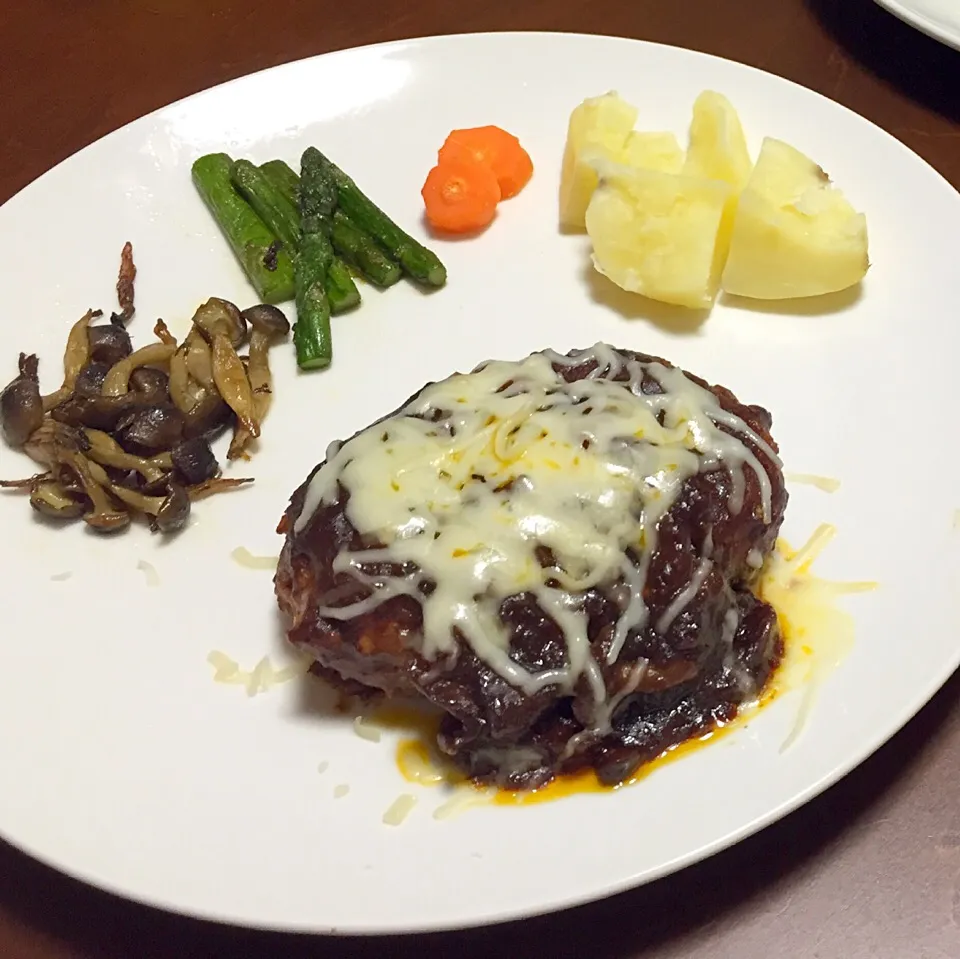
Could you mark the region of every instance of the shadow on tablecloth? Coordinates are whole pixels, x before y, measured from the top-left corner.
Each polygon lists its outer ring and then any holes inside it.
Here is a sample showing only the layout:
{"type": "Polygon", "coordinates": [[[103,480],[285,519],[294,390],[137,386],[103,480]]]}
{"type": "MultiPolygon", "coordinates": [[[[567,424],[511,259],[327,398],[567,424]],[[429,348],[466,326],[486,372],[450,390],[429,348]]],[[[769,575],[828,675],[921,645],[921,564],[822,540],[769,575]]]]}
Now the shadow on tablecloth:
{"type": "Polygon", "coordinates": [[[854,57],[875,75],[915,101],[955,122],[960,121],[960,52],[946,46],[908,25],[871,0],[806,0],[807,4],[828,32],[854,57]]]}

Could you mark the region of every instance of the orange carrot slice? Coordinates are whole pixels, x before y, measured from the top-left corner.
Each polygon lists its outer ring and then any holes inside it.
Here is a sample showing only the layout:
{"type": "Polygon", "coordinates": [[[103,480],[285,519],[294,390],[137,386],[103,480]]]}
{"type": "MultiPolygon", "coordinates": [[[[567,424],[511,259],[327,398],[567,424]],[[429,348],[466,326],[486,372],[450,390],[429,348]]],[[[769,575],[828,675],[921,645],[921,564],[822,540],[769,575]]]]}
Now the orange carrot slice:
{"type": "Polygon", "coordinates": [[[453,233],[462,233],[476,231],[488,225],[493,219],[501,193],[496,177],[490,168],[469,158],[446,158],[429,172],[421,192],[425,205],[428,222],[438,230],[453,233]]]}
{"type": "Polygon", "coordinates": [[[455,130],[451,132],[439,152],[439,160],[441,164],[447,159],[471,158],[490,167],[496,176],[501,190],[501,200],[514,196],[526,185],[533,173],[533,166],[530,156],[521,145],[518,138],[498,127],[492,126],[455,130]]]}

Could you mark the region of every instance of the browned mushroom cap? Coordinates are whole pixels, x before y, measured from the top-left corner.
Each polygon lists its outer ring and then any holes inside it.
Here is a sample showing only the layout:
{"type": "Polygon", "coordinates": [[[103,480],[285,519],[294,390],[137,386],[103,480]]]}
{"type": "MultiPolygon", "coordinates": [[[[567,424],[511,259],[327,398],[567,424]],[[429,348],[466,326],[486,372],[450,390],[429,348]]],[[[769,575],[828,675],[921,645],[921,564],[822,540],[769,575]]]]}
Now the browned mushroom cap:
{"type": "Polygon", "coordinates": [[[152,343],[135,351],[114,365],[104,381],[103,390],[104,395],[118,396],[127,393],[129,388],[129,379],[134,370],[140,367],[169,363],[176,350],[176,345],[164,343],[152,343]]]}
{"type": "Polygon", "coordinates": [[[246,338],[246,322],[239,310],[233,303],[213,296],[198,308],[193,317],[193,324],[203,335],[206,340],[212,344],[214,337],[219,333],[224,334],[235,349],[242,345],[246,338]]]}
{"type": "Polygon", "coordinates": [[[35,355],[26,355],[21,353],[19,359],[19,375],[0,392],[0,428],[7,443],[15,447],[22,447],[34,431],[39,428],[43,420],[43,405],[39,389],[38,374],[38,361],[35,355]]]}
{"type": "Polygon", "coordinates": [[[285,337],[289,332],[290,328],[289,321],[283,312],[275,306],[267,304],[258,304],[243,311],[242,316],[251,326],[253,333],[259,333],[270,339],[285,337]]]}
{"type": "Polygon", "coordinates": [[[131,520],[129,513],[121,510],[103,509],[96,509],[83,515],[84,522],[99,532],[108,533],[118,532],[128,527],[131,520]]]}
{"type": "Polygon", "coordinates": [[[195,437],[215,435],[223,429],[229,421],[231,413],[230,408],[218,393],[200,388],[197,392],[198,398],[195,404],[185,416],[184,435],[187,439],[195,437]]]}
{"type": "Polygon", "coordinates": [[[89,328],[87,332],[91,359],[112,366],[132,353],[133,349],[131,339],[127,331],[122,325],[122,321],[112,322],[94,326],[89,328]]]}
{"type": "Polygon", "coordinates": [[[77,377],[74,387],[75,392],[81,395],[100,395],[103,383],[111,367],[107,362],[92,360],[85,365],[77,377]]]}
{"type": "Polygon", "coordinates": [[[76,519],[83,515],[86,508],[85,504],[65,489],[58,483],[54,481],[39,482],[31,489],[30,498],[30,505],[39,513],[49,518],[60,520],[76,519]]]}
{"type": "Polygon", "coordinates": [[[125,449],[131,452],[148,454],[172,448],[182,437],[184,425],[184,417],[177,408],[170,404],[157,404],[129,414],[129,419],[125,418],[118,421],[116,428],[116,438],[125,449]]]}
{"type": "Polygon", "coordinates": [[[191,511],[191,501],[185,489],[178,484],[170,483],[168,495],[161,504],[155,515],[156,525],[160,532],[169,533],[183,528],[186,524],[191,511]]]}
{"type": "Polygon", "coordinates": [[[129,379],[129,388],[134,391],[150,397],[156,400],[167,399],[169,390],[169,376],[162,370],[150,367],[141,367],[132,372],[129,379]]]}
{"type": "Polygon", "coordinates": [[[219,471],[219,464],[208,442],[202,436],[189,439],[185,439],[172,448],[171,457],[174,468],[187,486],[191,486],[199,484],[218,475],[219,471]]]}
{"type": "Polygon", "coordinates": [[[126,393],[119,396],[109,396],[101,395],[89,396],[73,395],[51,411],[51,416],[54,421],[76,427],[88,427],[111,432],[124,415],[154,405],[154,401],[151,397],[138,393],[126,393]]]}
{"type": "Polygon", "coordinates": [[[56,432],[59,425],[49,417],[45,417],[40,426],[30,436],[22,448],[24,453],[47,470],[55,470],[59,465],[53,449],[56,432]]]}

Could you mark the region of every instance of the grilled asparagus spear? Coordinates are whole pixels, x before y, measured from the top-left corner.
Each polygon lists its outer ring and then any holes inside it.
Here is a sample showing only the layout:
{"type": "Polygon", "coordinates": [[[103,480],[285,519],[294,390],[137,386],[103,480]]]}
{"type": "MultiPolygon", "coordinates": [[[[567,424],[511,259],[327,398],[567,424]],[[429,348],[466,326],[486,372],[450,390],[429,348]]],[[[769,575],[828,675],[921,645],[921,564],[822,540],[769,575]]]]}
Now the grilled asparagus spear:
{"type": "MultiPolygon", "coordinates": [[[[299,214],[296,205],[275,184],[269,175],[248,160],[241,159],[234,162],[231,169],[231,177],[235,187],[247,200],[257,213],[291,253],[298,249],[300,238],[299,214]]],[[[362,298],[347,267],[342,261],[335,259],[330,264],[327,276],[327,293],[332,314],[337,315],[357,306],[362,298]]]]}
{"type": "Polygon", "coordinates": [[[229,243],[262,302],[274,304],[291,299],[294,294],[293,262],[287,252],[278,248],[278,239],[235,188],[230,177],[232,159],[224,153],[204,155],[197,159],[192,166],[192,178],[197,189],[229,243]]]}
{"type": "Polygon", "coordinates": [[[336,186],[308,148],[302,159],[300,199],[300,243],[295,272],[297,317],[294,333],[294,337],[298,366],[304,370],[322,369],[329,365],[332,359],[332,343],[330,323],[330,306],[325,286],[328,269],[334,257],[330,236],[333,214],[337,200],[336,186]]]}
{"type": "MultiPolygon", "coordinates": [[[[384,252],[373,238],[355,225],[343,211],[338,209],[335,213],[331,230],[331,238],[335,251],[367,280],[383,289],[399,281],[402,272],[399,265],[384,252]]],[[[273,160],[262,165],[260,169],[272,182],[275,188],[294,204],[299,202],[300,178],[283,160],[273,160]]]]}

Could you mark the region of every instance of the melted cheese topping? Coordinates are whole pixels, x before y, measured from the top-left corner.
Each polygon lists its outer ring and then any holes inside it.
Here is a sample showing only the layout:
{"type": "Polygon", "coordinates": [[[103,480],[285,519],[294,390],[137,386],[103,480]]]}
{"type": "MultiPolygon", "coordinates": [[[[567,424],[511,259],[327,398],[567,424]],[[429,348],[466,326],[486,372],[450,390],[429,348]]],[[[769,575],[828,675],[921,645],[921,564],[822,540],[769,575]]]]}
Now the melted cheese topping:
{"type": "Polygon", "coordinates": [[[844,660],[854,646],[855,626],[853,617],[836,602],[842,596],[876,590],[878,583],[871,581],[842,582],[823,579],[812,572],[812,565],[836,534],[836,527],[826,523],[820,525],[804,545],[795,551],[781,539],[765,568],[759,583],[758,595],[776,609],[784,637],[785,656],[767,692],[771,698],[783,692],[802,688],[802,697],[794,724],[779,751],[784,752],[798,740],[808,719],[821,684],[844,660]]]}
{"type": "Polygon", "coordinates": [[[382,816],[382,822],[387,825],[396,826],[401,825],[415,806],[417,802],[417,797],[408,793],[398,796],[382,816]]]}
{"type": "Polygon", "coordinates": [[[240,546],[231,551],[231,557],[239,566],[253,570],[264,570],[275,571],[278,564],[279,557],[275,556],[259,556],[254,554],[245,547],[240,546]]]}
{"type": "Polygon", "coordinates": [[[146,586],[153,588],[160,586],[161,582],[159,574],[155,566],[148,562],[142,559],[138,561],[137,568],[145,574],[146,586]]]}
{"type": "Polygon", "coordinates": [[[453,789],[453,797],[434,811],[434,819],[448,818],[451,812],[489,801],[498,805],[535,804],[583,793],[609,793],[637,783],[656,770],[748,725],[757,715],[758,711],[785,693],[800,692],[802,696],[794,724],[779,750],[782,754],[797,741],[811,713],[820,685],[844,659],[854,644],[854,619],[838,605],[838,600],[847,595],[874,591],[879,585],[871,581],[842,582],[823,579],[812,572],[813,564],[835,535],[836,527],[822,523],[803,546],[794,551],[782,538],[766,562],[759,583],[758,595],[775,607],[784,635],[784,658],[762,696],[739,706],[736,717],[697,737],[668,748],[656,758],[640,767],[629,779],[612,787],[600,783],[594,769],[559,776],[539,789],[512,791],[480,786],[464,779],[463,773],[435,748],[436,729],[430,727],[417,730],[422,738],[401,740],[396,749],[397,768],[406,781],[421,786],[445,785],[453,789]]]}
{"type": "MultiPolygon", "coordinates": [[[[530,694],[553,684],[569,690],[585,675],[599,705],[606,699],[603,677],[587,640],[587,617],[577,594],[593,586],[623,584],[625,600],[606,660],[615,663],[630,631],[646,628],[650,616],[641,594],[655,547],[658,522],[675,502],[685,482],[699,472],[725,468],[732,476],[730,510],[742,509],[748,470],[757,478],[765,521],[771,520],[771,482],[758,452],[779,468],[777,454],[744,421],[721,406],[716,396],[675,368],[624,357],[600,343],[569,358],[550,351],[515,362],[491,362],[427,387],[397,413],[328,451],[328,459],[310,481],[294,532],[302,531],[320,505],[333,505],[346,490],[348,518],[361,535],[383,547],[339,553],[334,570],[351,575],[370,590],[369,597],[349,605],[320,608],[319,615],[340,620],[364,614],[391,597],[413,595],[423,608],[422,654],[429,659],[456,654],[458,633],[480,659],[512,685],[530,694]],[[510,658],[509,634],[498,614],[501,601],[520,592],[530,592],[563,632],[567,653],[564,667],[532,673],[510,658]],[[561,371],[593,362],[597,367],[587,378],[567,383],[561,371]]],[[[694,580],[652,626],[665,631],[693,598],[710,568],[705,556],[694,580]]]]}
{"type": "Polygon", "coordinates": [[[490,787],[480,787],[470,784],[456,786],[453,790],[450,798],[433,810],[432,818],[436,820],[449,820],[472,808],[483,805],[487,805],[493,801],[496,795],[496,790],[490,787]]]}
{"type": "Polygon", "coordinates": [[[207,661],[215,670],[213,680],[218,683],[246,686],[248,696],[254,696],[261,692],[265,692],[274,686],[287,682],[307,673],[312,659],[305,657],[298,663],[278,669],[273,666],[268,656],[264,656],[250,672],[242,670],[238,663],[221,651],[215,650],[209,653],[207,661]]]}
{"type": "Polygon", "coordinates": [[[832,477],[823,476],[815,474],[801,473],[787,473],[785,476],[788,482],[804,485],[809,485],[827,493],[833,493],[838,491],[841,486],[840,480],[832,477]]]}

